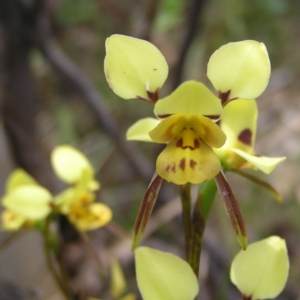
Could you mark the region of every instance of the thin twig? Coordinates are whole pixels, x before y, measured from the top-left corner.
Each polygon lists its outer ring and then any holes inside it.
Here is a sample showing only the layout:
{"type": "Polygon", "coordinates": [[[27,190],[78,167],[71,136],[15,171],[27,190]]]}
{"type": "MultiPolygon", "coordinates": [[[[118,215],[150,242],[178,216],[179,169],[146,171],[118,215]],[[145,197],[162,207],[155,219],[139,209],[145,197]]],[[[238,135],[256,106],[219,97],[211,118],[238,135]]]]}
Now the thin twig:
{"type": "Polygon", "coordinates": [[[18,230],[18,231],[12,234],[7,238],[0,244],[0,257],[5,250],[5,249],[11,245],[17,240],[23,236],[28,231],[24,231],[18,230]]]}
{"type": "Polygon", "coordinates": [[[71,84],[75,92],[82,96],[79,99],[89,106],[95,117],[98,123],[115,141],[119,149],[130,164],[137,175],[147,181],[151,178],[152,167],[145,157],[142,156],[132,144],[126,142],[124,138],[120,135],[118,126],[101,96],[92,84],[91,82],[69,58],[60,50],[53,43],[50,39],[44,39],[38,46],[47,61],[59,75],[71,84]]]}
{"type": "Polygon", "coordinates": [[[187,15],[188,25],[187,32],[184,39],[179,53],[179,57],[176,65],[173,71],[173,81],[172,85],[174,90],[181,83],[183,70],[184,65],[187,54],[194,39],[198,31],[198,25],[199,19],[203,10],[203,7],[205,3],[205,0],[191,0],[190,2],[189,11],[187,15]]]}
{"type": "Polygon", "coordinates": [[[65,286],[64,282],[58,273],[53,264],[51,257],[51,250],[48,242],[49,240],[49,233],[50,227],[49,229],[50,223],[48,219],[47,219],[46,223],[46,227],[44,233],[43,232],[44,246],[44,251],[48,268],[54,279],[61,291],[63,293],[67,300],[73,300],[73,299],[70,295],[68,288],[65,286]]]}

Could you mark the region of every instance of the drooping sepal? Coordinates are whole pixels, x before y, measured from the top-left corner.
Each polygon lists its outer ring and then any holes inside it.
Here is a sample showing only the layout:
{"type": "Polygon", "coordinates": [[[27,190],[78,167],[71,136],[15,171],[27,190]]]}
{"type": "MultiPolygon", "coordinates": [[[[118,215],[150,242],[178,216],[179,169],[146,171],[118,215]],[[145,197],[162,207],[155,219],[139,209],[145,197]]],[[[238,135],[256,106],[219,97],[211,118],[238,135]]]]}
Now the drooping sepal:
{"type": "Polygon", "coordinates": [[[257,184],[263,188],[279,202],[282,202],[283,200],[282,195],[272,186],[267,182],[261,179],[256,176],[249,173],[243,170],[239,169],[232,169],[231,171],[240,175],[257,184]]]}
{"type": "Polygon", "coordinates": [[[151,215],[152,211],[157,199],[158,194],[160,190],[163,179],[155,172],[151,181],[147,189],[143,199],[140,206],[135,222],[134,229],[134,236],[132,246],[132,251],[134,251],[137,247],[138,246],[151,215]]]}
{"type": "Polygon", "coordinates": [[[215,181],[218,188],[220,194],[224,202],[225,207],[230,220],[238,242],[244,251],[247,248],[248,240],[246,229],[241,211],[240,210],[239,205],[235,198],[234,194],[229,184],[221,170],[215,178],[215,181]]]}

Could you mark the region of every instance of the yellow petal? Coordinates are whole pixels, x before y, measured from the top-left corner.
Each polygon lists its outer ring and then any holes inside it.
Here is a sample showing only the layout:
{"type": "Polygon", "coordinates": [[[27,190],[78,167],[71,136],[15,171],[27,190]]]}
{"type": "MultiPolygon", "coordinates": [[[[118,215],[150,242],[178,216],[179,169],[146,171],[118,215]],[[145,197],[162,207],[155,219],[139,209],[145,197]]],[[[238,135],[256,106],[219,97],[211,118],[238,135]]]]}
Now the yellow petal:
{"type": "Polygon", "coordinates": [[[246,251],[240,251],[234,259],[231,266],[230,275],[231,280],[244,295],[254,300],[261,299],[273,299],[282,291],[287,281],[289,268],[289,263],[285,241],[277,236],[271,236],[271,237],[249,245],[246,251]]]}
{"type": "Polygon", "coordinates": [[[19,168],[19,169],[14,170],[10,175],[7,181],[6,186],[6,192],[8,193],[17,188],[23,185],[38,185],[37,181],[24,170],[19,168]]]}
{"type": "Polygon", "coordinates": [[[146,41],[135,38],[122,35],[113,35],[106,40],[106,55],[104,63],[104,69],[107,81],[113,91],[122,98],[129,99],[140,97],[145,99],[149,99],[149,93],[154,95],[163,86],[168,74],[168,66],[164,57],[158,49],[152,44],[146,41]]]}
{"type": "Polygon", "coordinates": [[[149,135],[149,132],[157,126],[161,121],[157,119],[151,118],[145,118],[140,120],[135,123],[127,130],[126,137],[127,140],[134,140],[148,142],[153,142],[149,135]]]}
{"type": "Polygon", "coordinates": [[[176,140],[172,140],[158,157],[156,164],[156,169],[158,174],[167,181],[180,185],[185,184],[188,182],[195,184],[199,184],[216,176],[220,170],[220,160],[210,147],[205,144],[201,139],[194,148],[184,145],[183,147],[178,144],[176,140]]]}
{"type": "Polygon", "coordinates": [[[193,131],[192,138],[196,139],[201,138],[207,145],[214,147],[221,147],[224,143],[226,139],[225,135],[216,124],[215,124],[209,119],[200,115],[198,116],[192,116],[188,115],[176,114],[165,119],[155,128],[148,133],[154,142],[161,143],[166,143],[172,140],[176,137],[180,137],[185,130],[193,131]]]}
{"type": "Polygon", "coordinates": [[[254,100],[249,100],[239,99],[230,102],[226,106],[223,111],[222,117],[220,122],[220,126],[222,130],[223,130],[227,137],[226,141],[223,148],[235,148],[243,150],[251,153],[255,143],[256,135],[256,130],[258,113],[256,101],[254,100]]]}
{"type": "Polygon", "coordinates": [[[207,75],[210,80],[217,91],[223,93],[230,91],[229,99],[236,98],[253,99],[258,97],[265,89],[269,80],[271,69],[268,55],[265,44],[250,40],[240,41],[242,42],[229,43],[216,50],[211,57],[208,63],[207,75]]]}
{"type": "Polygon", "coordinates": [[[58,177],[62,180],[70,184],[78,182],[81,178],[83,171],[86,170],[94,175],[94,172],[91,165],[85,156],[79,151],[72,147],[65,145],[56,147],[52,153],[51,158],[52,165],[58,177]]]}
{"type": "Polygon", "coordinates": [[[144,300],[165,300],[169,299],[176,300],[194,300],[199,290],[198,281],[196,277],[188,263],[173,254],[156,250],[146,247],[139,247],[135,252],[137,283],[144,300]]]}
{"type": "Polygon", "coordinates": [[[38,186],[29,186],[25,185],[27,186],[22,186],[5,195],[2,200],[4,206],[13,212],[31,220],[36,220],[45,218],[51,211],[50,204],[52,196],[49,191],[42,187],[38,186]]]}
{"type": "Polygon", "coordinates": [[[160,118],[171,115],[175,114],[198,115],[203,115],[211,118],[216,121],[220,118],[222,111],[222,106],[220,100],[212,94],[212,93],[206,86],[201,83],[194,81],[187,81],[182,84],[170,95],[162,99],[157,102],[154,109],[154,113],[160,118]]]}
{"type": "Polygon", "coordinates": [[[282,162],[287,158],[285,157],[269,157],[252,155],[245,152],[239,149],[236,149],[232,148],[230,150],[242,157],[252,165],[261,171],[267,174],[270,174],[276,166],[282,162]]]}
{"type": "Polygon", "coordinates": [[[25,218],[9,210],[6,210],[2,212],[1,217],[1,221],[2,229],[4,230],[11,231],[20,229],[25,222],[26,220],[25,218]]]}
{"type": "Polygon", "coordinates": [[[86,207],[81,207],[81,210],[71,211],[70,210],[69,218],[70,222],[74,224],[77,228],[78,230],[83,231],[92,230],[96,229],[105,225],[111,220],[112,216],[112,212],[109,207],[101,203],[93,203],[86,207]]]}

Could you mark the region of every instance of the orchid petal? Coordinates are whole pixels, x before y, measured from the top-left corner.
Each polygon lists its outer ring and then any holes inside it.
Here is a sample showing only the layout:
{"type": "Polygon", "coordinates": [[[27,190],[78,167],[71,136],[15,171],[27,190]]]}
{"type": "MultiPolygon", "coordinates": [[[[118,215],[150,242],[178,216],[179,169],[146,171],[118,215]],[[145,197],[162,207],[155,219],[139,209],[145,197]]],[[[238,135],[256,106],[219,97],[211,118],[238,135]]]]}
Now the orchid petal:
{"type": "Polygon", "coordinates": [[[90,163],[84,155],[79,151],[72,147],[65,145],[56,147],[52,153],[51,158],[52,165],[57,176],[62,180],[67,183],[73,184],[79,182],[82,176],[84,170],[87,170],[87,172],[94,174],[94,172],[90,163]]]}
{"type": "Polygon", "coordinates": [[[172,93],[168,96],[158,101],[155,106],[154,111],[157,117],[162,118],[171,115],[181,113],[179,114],[194,115],[201,115],[206,116],[211,119],[216,121],[220,118],[222,111],[222,106],[220,100],[216,97],[213,94],[206,86],[201,83],[194,81],[187,81],[182,84],[172,93]]]}
{"type": "Polygon", "coordinates": [[[124,99],[141,98],[148,99],[153,95],[156,97],[159,90],[163,85],[168,75],[168,66],[164,57],[158,49],[152,44],[146,41],[135,38],[122,35],[113,35],[106,40],[106,57],[104,63],[104,68],[107,81],[112,90],[119,96],[124,99]]]}
{"type": "Polygon", "coordinates": [[[263,172],[267,174],[270,174],[276,166],[282,162],[287,158],[285,157],[274,157],[258,156],[249,154],[239,149],[231,148],[230,150],[243,158],[258,169],[263,172]]]}
{"type": "Polygon", "coordinates": [[[212,147],[221,147],[224,143],[226,139],[225,135],[219,127],[209,119],[205,117],[201,116],[188,116],[180,114],[177,114],[172,116],[168,117],[160,122],[149,134],[153,141],[160,143],[166,143],[177,137],[180,137],[184,131],[188,132],[192,131],[195,133],[191,135],[196,139],[201,138],[206,144],[212,147]]]}
{"type": "Polygon", "coordinates": [[[93,230],[103,226],[107,224],[112,218],[112,212],[110,208],[106,205],[101,203],[91,203],[86,207],[83,206],[85,205],[80,203],[72,212],[72,208],[68,216],[71,223],[75,225],[78,230],[82,231],[93,230]]]}
{"type": "Polygon", "coordinates": [[[182,259],[170,253],[164,252],[146,247],[139,247],[135,252],[136,266],[137,280],[140,291],[144,300],[164,300],[168,299],[177,300],[194,300],[199,290],[199,286],[197,278],[193,272],[191,267],[182,259]]]}
{"type": "Polygon", "coordinates": [[[181,185],[189,182],[194,184],[198,184],[213,178],[220,170],[220,161],[218,157],[209,146],[208,146],[202,140],[198,141],[197,147],[192,148],[191,146],[180,146],[176,140],[172,140],[157,158],[156,167],[157,172],[161,177],[170,182],[181,185]]]}
{"type": "Polygon", "coordinates": [[[243,294],[245,299],[249,297],[254,300],[261,299],[272,299],[277,297],[283,289],[287,281],[289,268],[289,262],[285,240],[277,236],[271,236],[271,237],[249,245],[246,251],[240,251],[234,259],[231,266],[230,275],[231,280],[243,294]]]}
{"type": "Polygon", "coordinates": [[[38,186],[22,186],[6,194],[3,198],[3,205],[7,208],[13,212],[31,220],[36,220],[45,218],[51,211],[50,204],[52,197],[49,191],[42,187],[38,186]]]}
{"type": "Polygon", "coordinates": [[[146,118],[139,120],[136,122],[127,130],[126,137],[127,140],[134,140],[148,142],[153,142],[149,135],[149,132],[155,128],[161,121],[157,119],[151,118],[146,118]]]}
{"type": "Polygon", "coordinates": [[[217,91],[222,94],[230,92],[229,99],[237,98],[252,99],[256,98],[262,94],[268,83],[271,70],[269,58],[265,45],[256,41],[248,40],[239,42],[229,43],[221,47],[212,54],[208,63],[207,74],[208,77],[217,91]]]}
{"type": "Polygon", "coordinates": [[[13,212],[14,211],[6,210],[2,212],[1,217],[1,225],[2,229],[8,231],[12,231],[20,229],[25,222],[26,222],[26,218],[13,212]]]}
{"type": "Polygon", "coordinates": [[[225,143],[222,148],[224,149],[233,148],[237,148],[249,152],[253,152],[253,147],[255,142],[256,136],[257,117],[258,115],[257,105],[255,100],[249,100],[240,99],[229,102],[224,109],[223,114],[221,120],[220,126],[226,135],[227,138],[225,143]]]}
{"type": "Polygon", "coordinates": [[[19,168],[13,171],[8,178],[7,182],[6,183],[6,192],[8,193],[19,187],[23,185],[38,185],[37,181],[24,170],[19,168]]]}

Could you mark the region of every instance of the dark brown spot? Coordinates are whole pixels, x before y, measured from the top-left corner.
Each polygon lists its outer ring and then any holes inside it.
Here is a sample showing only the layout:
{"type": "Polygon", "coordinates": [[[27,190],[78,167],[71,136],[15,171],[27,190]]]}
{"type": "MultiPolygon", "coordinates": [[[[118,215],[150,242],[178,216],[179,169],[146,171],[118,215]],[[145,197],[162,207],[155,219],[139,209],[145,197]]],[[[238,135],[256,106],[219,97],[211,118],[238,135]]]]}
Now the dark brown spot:
{"type": "Polygon", "coordinates": [[[171,171],[172,169],[172,172],[176,173],[176,166],[174,162],[174,166],[173,164],[171,171]]]}
{"type": "Polygon", "coordinates": [[[230,98],[230,96],[231,90],[226,91],[228,92],[223,92],[223,94],[220,90],[218,93],[218,97],[221,101],[223,107],[229,102],[230,98]]]}
{"type": "Polygon", "coordinates": [[[182,148],[183,146],[183,140],[181,137],[177,139],[179,140],[176,141],[176,147],[178,147],[182,148]]]}
{"type": "Polygon", "coordinates": [[[190,166],[194,171],[194,168],[197,164],[197,162],[193,160],[190,160],[190,166]]]}
{"type": "Polygon", "coordinates": [[[220,119],[221,116],[219,115],[203,115],[203,116],[208,118],[212,120],[216,120],[220,119]]]}
{"type": "Polygon", "coordinates": [[[170,165],[169,165],[165,168],[166,172],[169,172],[170,169],[170,165]]]}
{"type": "Polygon", "coordinates": [[[239,134],[238,139],[241,142],[247,145],[251,146],[252,142],[252,133],[250,129],[246,129],[244,130],[239,134]]]}
{"type": "Polygon", "coordinates": [[[200,143],[199,139],[194,139],[194,149],[196,149],[200,147],[200,143]]]}
{"type": "Polygon", "coordinates": [[[172,116],[172,114],[165,114],[163,115],[158,115],[157,114],[158,118],[162,119],[172,116]]]}
{"type": "Polygon", "coordinates": [[[180,161],[179,165],[180,169],[184,171],[185,167],[185,162],[186,162],[185,158],[182,158],[180,161]]]}
{"type": "Polygon", "coordinates": [[[151,104],[155,104],[159,99],[159,89],[158,89],[154,92],[147,91],[147,94],[149,98],[148,99],[153,103],[151,104]]]}

